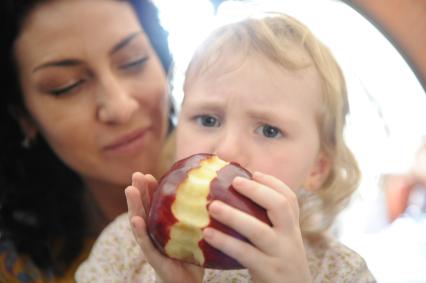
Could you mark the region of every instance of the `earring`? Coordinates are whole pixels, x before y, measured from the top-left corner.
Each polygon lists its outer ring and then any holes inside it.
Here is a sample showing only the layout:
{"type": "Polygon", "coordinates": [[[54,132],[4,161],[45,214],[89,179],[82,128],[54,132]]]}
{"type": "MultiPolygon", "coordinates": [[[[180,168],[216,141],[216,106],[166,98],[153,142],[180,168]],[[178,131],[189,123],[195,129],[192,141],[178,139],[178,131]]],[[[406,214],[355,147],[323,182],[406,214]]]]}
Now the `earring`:
{"type": "Polygon", "coordinates": [[[21,146],[25,149],[29,149],[31,145],[31,141],[29,137],[27,136],[25,136],[21,143],[21,146]]]}

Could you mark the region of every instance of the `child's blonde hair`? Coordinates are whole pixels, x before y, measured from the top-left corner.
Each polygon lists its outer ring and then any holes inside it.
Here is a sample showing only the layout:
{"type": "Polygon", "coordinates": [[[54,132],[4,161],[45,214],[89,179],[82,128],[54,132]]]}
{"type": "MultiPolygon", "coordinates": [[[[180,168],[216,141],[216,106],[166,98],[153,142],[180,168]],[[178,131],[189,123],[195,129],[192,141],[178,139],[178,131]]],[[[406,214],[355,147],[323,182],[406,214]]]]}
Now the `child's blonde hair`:
{"type": "Polygon", "coordinates": [[[191,82],[200,74],[216,64],[224,64],[228,62],[225,55],[232,56],[260,55],[287,69],[296,70],[312,66],[317,70],[322,82],[322,106],[317,120],[320,137],[321,150],[332,162],[330,173],[321,188],[313,193],[304,193],[299,196],[300,212],[300,223],[303,235],[313,235],[324,231],[330,227],[338,213],[345,207],[358,185],[360,173],[356,160],[344,141],[343,133],[346,115],[349,110],[345,81],[340,68],[330,52],[311,32],[307,27],[292,17],[278,13],[273,13],[261,18],[249,18],[239,22],[226,25],[213,32],[197,50],[187,69],[184,90],[187,90],[191,82]]]}

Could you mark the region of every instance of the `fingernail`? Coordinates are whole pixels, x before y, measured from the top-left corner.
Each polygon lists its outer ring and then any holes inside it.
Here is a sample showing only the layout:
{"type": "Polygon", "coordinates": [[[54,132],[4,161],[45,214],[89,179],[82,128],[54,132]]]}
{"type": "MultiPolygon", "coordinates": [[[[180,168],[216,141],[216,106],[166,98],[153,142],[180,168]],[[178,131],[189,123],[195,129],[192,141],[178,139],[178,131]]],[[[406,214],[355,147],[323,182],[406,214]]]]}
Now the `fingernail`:
{"type": "Polygon", "coordinates": [[[253,173],[253,177],[255,178],[262,177],[265,175],[263,173],[256,171],[253,173]]]}
{"type": "Polygon", "coordinates": [[[214,231],[210,228],[206,228],[203,230],[203,234],[204,238],[211,239],[213,237],[214,231]]]}
{"type": "Polygon", "coordinates": [[[236,177],[235,177],[233,181],[235,185],[236,184],[241,184],[245,182],[246,180],[245,178],[238,176],[236,177]]]}
{"type": "Polygon", "coordinates": [[[253,178],[255,181],[259,181],[261,182],[265,180],[266,180],[267,176],[266,178],[267,175],[263,173],[256,171],[253,174],[253,178]]]}
{"type": "Polygon", "coordinates": [[[218,203],[216,202],[218,201],[215,201],[211,203],[209,207],[209,212],[213,215],[218,215],[220,211],[220,208],[218,203]]]}

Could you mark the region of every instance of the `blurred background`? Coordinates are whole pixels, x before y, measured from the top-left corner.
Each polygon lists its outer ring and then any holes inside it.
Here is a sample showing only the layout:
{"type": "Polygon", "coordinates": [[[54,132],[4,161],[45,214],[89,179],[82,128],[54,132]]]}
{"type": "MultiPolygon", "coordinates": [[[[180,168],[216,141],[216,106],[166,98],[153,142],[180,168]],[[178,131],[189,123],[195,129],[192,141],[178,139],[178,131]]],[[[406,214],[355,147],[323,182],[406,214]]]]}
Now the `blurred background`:
{"type": "Polygon", "coordinates": [[[407,175],[414,165],[416,152],[426,140],[426,99],[425,90],[426,68],[426,0],[369,0],[348,1],[326,0],[315,0],[311,1],[293,0],[224,1],[216,0],[154,0],[159,7],[162,23],[169,33],[169,43],[175,59],[173,94],[178,106],[182,98],[182,83],[185,68],[197,44],[216,26],[262,11],[280,11],[296,17],[310,27],[317,36],[331,49],[341,66],[347,80],[351,110],[346,131],[347,141],[359,161],[363,176],[361,184],[350,205],[340,216],[333,231],[341,241],[362,255],[379,282],[426,282],[426,212],[421,207],[426,208],[424,193],[411,196],[409,204],[405,198],[389,195],[394,187],[402,186],[399,177],[407,175]],[[390,201],[393,196],[396,200],[397,210],[390,201]],[[418,207],[413,210],[413,203],[418,207]]]}

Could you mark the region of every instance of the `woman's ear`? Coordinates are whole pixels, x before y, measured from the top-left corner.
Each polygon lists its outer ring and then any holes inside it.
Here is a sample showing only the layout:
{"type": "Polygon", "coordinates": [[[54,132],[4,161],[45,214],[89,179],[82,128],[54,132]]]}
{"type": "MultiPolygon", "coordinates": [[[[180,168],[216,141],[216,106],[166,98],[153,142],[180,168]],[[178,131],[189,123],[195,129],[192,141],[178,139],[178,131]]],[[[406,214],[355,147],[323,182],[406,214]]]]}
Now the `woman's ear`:
{"type": "Polygon", "coordinates": [[[28,141],[33,141],[36,137],[38,130],[34,121],[26,111],[16,108],[18,107],[12,106],[8,106],[8,110],[11,116],[16,120],[20,127],[22,132],[26,139],[30,140],[28,141]]]}
{"type": "Polygon", "coordinates": [[[328,156],[321,152],[317,155],[317,156],[312,168],[310,174],[304,184],[304,188],[307,190],[312,192],[317,190],[321,188],[321,187],[328,177],[330,173],[331,167],[331,160],[328,156]]]}

